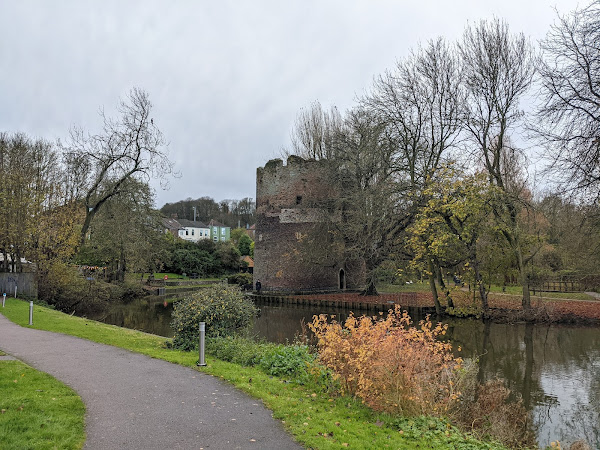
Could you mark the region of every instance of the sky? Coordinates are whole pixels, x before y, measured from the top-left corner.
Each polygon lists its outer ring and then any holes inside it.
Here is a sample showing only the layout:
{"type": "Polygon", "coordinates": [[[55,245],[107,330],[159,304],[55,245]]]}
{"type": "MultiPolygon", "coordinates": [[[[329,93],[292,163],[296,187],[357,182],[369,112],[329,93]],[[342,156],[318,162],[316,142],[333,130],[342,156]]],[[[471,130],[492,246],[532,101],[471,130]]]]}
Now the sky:
{"type": "Polygon", "coordinates": [[[555,9],[564,14],[586,4],[572,0],[423,0],[417,1],[393,0],[256,0],[220,1],[188,0],[35,0],[0,0],[0,131],[22,132],[37,138],[66,141],[71,127],[82,127],[91,133],[101,132],[100,108],[115,118],[117,104],[134,86],[147,92],[152,103],[154,124],[163,132],[169,144],[166,150],[180,177],[170,179],[168,190],[163,190],[157,181],[150,182],[156,190],[156,207],[179,200],[209,196],[216,200],[255,197],[256,168],[281,155],[281,149],[289,144],[290,130],[299,111],[317,100],[327,109],[334,105],[344,112],[371,86],[373,78],[391,68],[420,43],[442,36],[451,41],[458,40],[467,24],[495,17],[506,19],[514,32],[524,32],[534,43],[543,37],[557,17],[555,9]]]}

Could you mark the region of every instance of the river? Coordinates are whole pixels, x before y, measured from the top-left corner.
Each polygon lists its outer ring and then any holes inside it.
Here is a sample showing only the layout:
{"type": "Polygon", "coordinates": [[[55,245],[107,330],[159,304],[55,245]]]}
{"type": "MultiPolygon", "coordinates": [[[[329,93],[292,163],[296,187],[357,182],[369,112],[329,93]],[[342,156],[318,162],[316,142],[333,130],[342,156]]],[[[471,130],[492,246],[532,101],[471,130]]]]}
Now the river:
{"type": "MultiPolygon", "coordinates": [[[[481,380],[501,378],[511,390],[520,393],[525,404],[531,412],[539,443],[542,448],[549,445],[551,441],[559,440],[563,445],[578,439],[585,439],[593,448],[600,449],[600,327],[586,327],[559,325],[523,324],[497,324],[466,319],[449,320],[448,338],[457,346],[462,346],[462,357],[479,357],[481,380]]],[[[314,314],[336,314],[342,321],[350,311],[331,308],[304,307],[297,305],[274,306],[257,304],[262,312],[253,325],[252,334],[272,342],[291,342],[303,330],[303,325],[309,322],[314,314]]],[[[169,325],[173,304],[163,304],[164,300],[157,297],[148,297],[123,305],[115,305],[108,314],[91,318],[124,327],[136,329],[168,337],[173,336],[169,325]]],[[[410,313],[417,319],[418,312],[414,310],[410,313]]]]}

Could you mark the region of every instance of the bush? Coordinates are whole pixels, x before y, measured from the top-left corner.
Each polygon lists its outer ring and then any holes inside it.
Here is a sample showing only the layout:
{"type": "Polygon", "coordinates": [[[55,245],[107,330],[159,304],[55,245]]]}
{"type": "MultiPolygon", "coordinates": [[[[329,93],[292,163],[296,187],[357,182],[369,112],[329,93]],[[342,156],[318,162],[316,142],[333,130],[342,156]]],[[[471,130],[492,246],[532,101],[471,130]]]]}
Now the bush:
{"type": "Polygon", "coordinates": [[[280,345],[268,348],[264,355],[260,360],[259,364],[260,368],[270,375],[282,377],[293,377],[300,381],[306,379],[308,368],[314,364],[315,360],[315,356],[310,353],[308,346],[304,345],[280,345]]]}
{"type": "Polygon", "coordinates": [[[325,368],[317,364],[316,356],[310,353],[309,347],[305,345],[287,345],[264,342],[258,342],[252,339],[238,336],[208,338],[206,342],[206,352],[211,355],[221,360],[230,362],[244,366],[256,366],[269,375],[288,378],[292,378],[297,382],[304,383],[311,380],[315,385],[326,389],[331,381],[325,368]]]}
{"type": "Polygon", "coordinates": [[[185,350],[192,350],[197,348],[199,335],[199,322],[206,322],[206,337],[221,336],[230,336],[248,327],[258,311],[251,300],[245,297],[237,286],[231,286],[218,284],[194,293],[174,304],[171,326],[174,332],[173,347],[185,350]]]}
{"type": "Polygon", "coordinates": [[[214,337],[206,340],[206,352],[221,360],[231,362],[245,366],[259,366],[266,374],[283,377],[302,377],[306,375],[308,367],[314,364],[316,357],[311,354],[308,345],[288,345],[263,342],[258,342],[252,339],[239,336],[229,336],[225,337],[214,337]]]}
{"type": "Polygon", "coordinates": [[[521,398],[511,399],[510,391],[505,386],[503,381],[496,379],[480,384],[477,380],[478,364],[468,359],[459,371],[456,381],[456,386],[462,393],[460,401],[454,403],[449,413],[449,418],[463,429],[482,439],[496,439],[509,448],[536,448],[535,435],[531,427],[531,421],[521,398]]]}
{"type": "Polygon", "coordinates": [[[207,339],[206,344],[206,352],[221,360],[230,362],[244,366],[253,366],[258,365],[260,361],[263,357],[269,346],[275,346],[276,344],[259,343],[251,339],[245,338],[238,336],[228,336],[226,337],[215,337],[207,339]]]}
{"type": "Polygon", "coordinates": [[[443,415],[459,396],[454,386],[455,373],[463,360],[453,357],[451,344],[437,341],[437,337],[444,334],[447,326],[438,325],[434,327],[428,318],[420,323],[420,328],[411,326],[411,320],[406,312],[401,313],[400,306],[396,307],[385,319],[379,320],[364,316],[357,319],[351,314],[343,326],[335,321],[328,323],[325,315],[317,316],[309,326],[318,338],[319,358],[333,373],[335,378],[340,381],[343,391],[357,396],[373,409],[407,416],[428,415],[443,415]]]}
{"type": "Polygon", "coordinates": [[[195,248],[190,249],[186,248],[184,249],[178,249],[173,252],[171,265],[168,267],[176,273],[180,274],[185,273],[197,273],[203,276],[216,272],[219,264],[215,259],[214,256],[207,251],[195,248]]]}
{"type": "Polygon", "coordinates": [[[240,286],[250,285],[251,287],[253,279],[252,274],[246,273],[237,273],[227,277],[227,280],[229,284],[236,284],[240,286]]]}
{"type": "Polygon", "coordinates": [[[116,284],[105,282],[97,275],[85,278],[75,266],[60,262],[52,262],[41,265],[38,271],[38,279],[39,283],[38,294],[40,300],[54,306],[58,310],[69,313],[76,312],[85,314],[104,310],[110,302],[120,301],[135,295],[144,293],[142,289],[134,284],[116,284]]]}
{"type": "Polygon", "coordinates": [[[239,336],[229,336],[225,337],[214,337],[206,340],[206,352],[211,355],[221,360],[230,362],[244,366],[257,366],[267,374],[280,377],[293,378],[295,382],[305,383],[311,381],[318,387],[327,389],[331,383],[331,379],[325,368],[317,364],[316,356],[310,353],[309,347],[305,345],[287,345],[264,342],[258,342],[252,339],[239,336]]]}

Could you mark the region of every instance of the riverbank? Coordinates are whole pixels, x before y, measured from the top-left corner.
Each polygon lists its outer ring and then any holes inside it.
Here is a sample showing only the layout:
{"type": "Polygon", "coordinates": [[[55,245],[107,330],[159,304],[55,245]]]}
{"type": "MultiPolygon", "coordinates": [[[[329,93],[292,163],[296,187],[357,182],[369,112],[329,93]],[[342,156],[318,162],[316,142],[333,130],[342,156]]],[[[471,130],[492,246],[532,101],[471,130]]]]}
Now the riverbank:
{"type": "MultiPolygon", "coordinates": [[[[238,388],[261,400],[272,411],[275,418],[281,420],[287,430],[305,447],[322,449],[359,448],[462,448],[466,449],[491,448],[503,448],[498,445],[479,441],[461,432],[441,419],[419,418],[407,419],[376,413],[352,398],[335,396],[310,385],[300,385],[290,380],[267,375],[254,367],[244,367],[207,356],[207,367],[200,369],[196,368],[197,354],[165,348],[166,338],[104,324],[63,314],[57,311],[36,306],[34,310],[34,328],[43,329],[74,335],[97,342],[112,345],[185,366],[213,375],[229,382],[238,388]]],[[[9,299],[6,308],[0,312],[19,324],[26,325],[28,318],[28,303],[9,299]]]]}
{"type": "MultiPolygon", "coordinates": [[[[524,311],[521,302],[521,297],[516,295],[497,293],[490,293],[488,298],[490,310],[489,316],[492,320],[511,323],[521,321],[544,323],[570,323],[593,324],[600,323],[600,300],[588,300],[531,296],[531,311],[524,311]]],[[[407,308],[424,308],[426,312],[435,313],[432,292],[422,292],[381,293],[375,296],[364,296],[357,292],[286,295],[264,293],[260,295],[254,294],[248,294],[268,304],[292,304],[322,307],[333,307],[350,309],[354,311],[375,312],[385,312],[397,305],[407,308]]],[[[472,293],[456,290],[452,294],[455,305],[454,314],[462,317],[482,315],[478,301],[473,301],[472,293]]]]}

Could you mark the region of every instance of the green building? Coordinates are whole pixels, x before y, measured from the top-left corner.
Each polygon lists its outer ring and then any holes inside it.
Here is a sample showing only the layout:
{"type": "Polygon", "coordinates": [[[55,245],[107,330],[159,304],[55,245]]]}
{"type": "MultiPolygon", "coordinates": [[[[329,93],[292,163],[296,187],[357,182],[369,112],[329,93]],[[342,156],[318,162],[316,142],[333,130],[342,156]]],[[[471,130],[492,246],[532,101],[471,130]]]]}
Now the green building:
{"type": "Polygon", "coordinates": [[[225,242],[230,240],[230,235],[231,229],[223,224],[213,219],[208,223],[208,227],[210,232],[210,238],[215,242],[225,242]]]}

